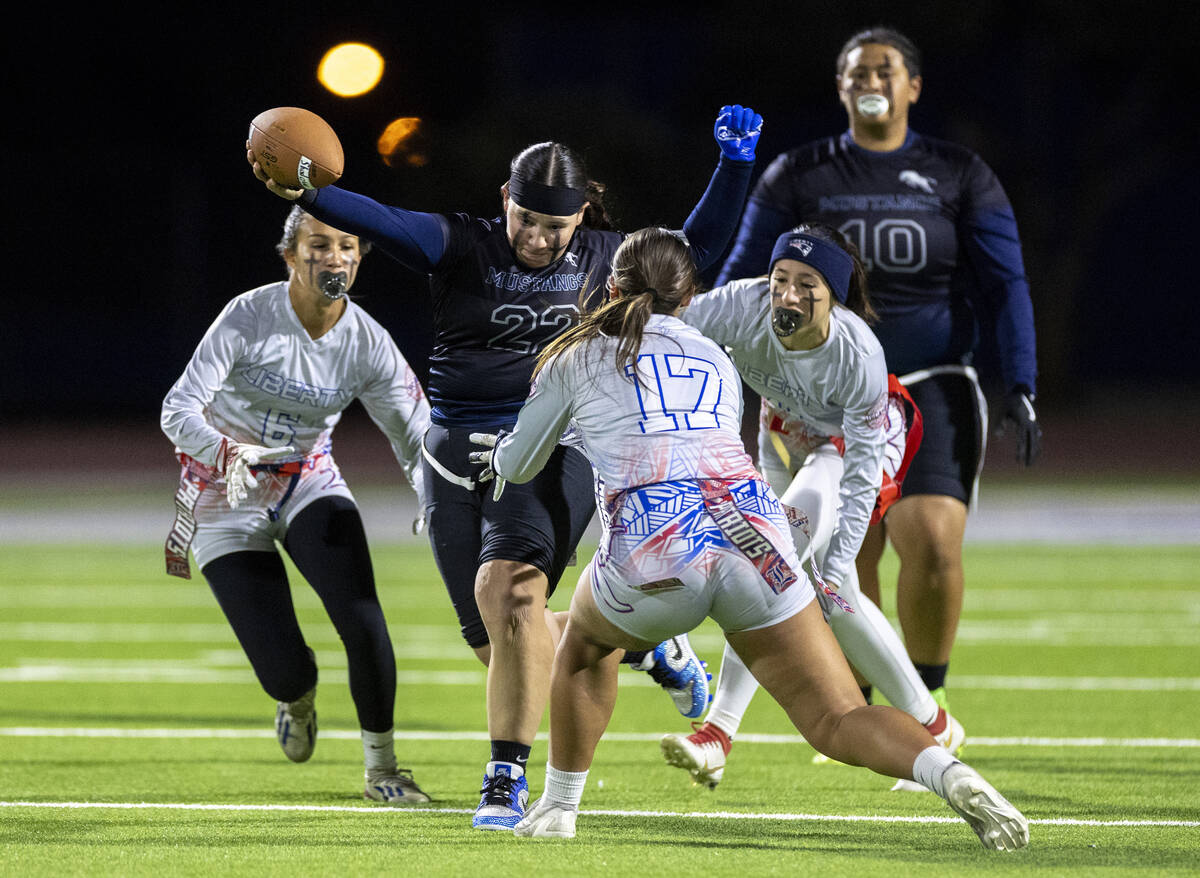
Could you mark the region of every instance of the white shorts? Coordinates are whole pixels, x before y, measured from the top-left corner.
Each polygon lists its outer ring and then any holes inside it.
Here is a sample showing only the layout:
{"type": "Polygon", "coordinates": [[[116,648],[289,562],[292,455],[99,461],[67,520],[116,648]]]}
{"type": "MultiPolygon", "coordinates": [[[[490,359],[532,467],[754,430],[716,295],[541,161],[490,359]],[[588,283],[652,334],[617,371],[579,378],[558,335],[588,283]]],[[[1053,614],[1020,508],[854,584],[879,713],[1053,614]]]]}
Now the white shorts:
{"type": "Polygon", "coordinates": [[[779,623],[803,609],[815,596],[811,581],[796,556],[783,507],[765,483],[758,479],[725,482],[713,480],[658,483],[621,492],[610,498],[601,517],[604,529],[599,549],[589,565],[594,601],[606,619],[632,636],[648,642],[658,642],[693,629],[709,616],[726,632],[746,631],[779,623]]]}
{"type": "Polygon", "coordinates": [[[291,520],[309,504],[324,497],[337,496],[354,499],[331,454],[321,454],[307,458],[288,495],[293,476],[264,472],[258,474],[259,484],[236,510],[229,507],[222,483],[211,484],[199,495],[194,512],[196,526],[191,548],[197,564],[200,568],[219,557],[236,551],[275,551],[275,540],[283,540],[291,520]]]}

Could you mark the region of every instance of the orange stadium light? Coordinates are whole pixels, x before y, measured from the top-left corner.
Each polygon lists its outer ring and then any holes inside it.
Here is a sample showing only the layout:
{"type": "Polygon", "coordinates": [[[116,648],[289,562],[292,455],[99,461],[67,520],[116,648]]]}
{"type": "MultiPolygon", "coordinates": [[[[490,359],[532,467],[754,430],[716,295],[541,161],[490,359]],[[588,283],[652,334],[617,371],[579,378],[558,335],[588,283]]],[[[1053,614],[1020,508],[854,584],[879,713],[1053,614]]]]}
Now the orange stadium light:
{"type": "Polygon", "coordinates": [[[427,155],[418,143],[422,120],[417,117],[399,117],[390,122],[378,139],[376,148],[386,164],[391,167],[403,164],[414,167],[424,166],[428,161],[427,155]]]}
{"type": "Polygon", "coordinates": [[[374,88],[382,77],[384,62],[379,52],[369,45],[354,42],[340,44],[328,50],[318,65],[317,78],[328,90],[341,97],[354,97],[364,94],[374,88]]]}

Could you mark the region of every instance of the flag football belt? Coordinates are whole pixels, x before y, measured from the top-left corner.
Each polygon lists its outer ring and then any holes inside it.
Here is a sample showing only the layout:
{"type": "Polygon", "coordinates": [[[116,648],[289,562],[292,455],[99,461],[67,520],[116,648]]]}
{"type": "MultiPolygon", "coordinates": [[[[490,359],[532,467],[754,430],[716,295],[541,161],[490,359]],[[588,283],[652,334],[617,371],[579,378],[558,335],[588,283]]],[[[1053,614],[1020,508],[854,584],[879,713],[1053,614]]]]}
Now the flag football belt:
{"type": "Polygon", "coordinates": [[[423,438],[421,444],[422,455],[434,471],[444,479],[467,490],[473,490],[478,486],[475,478],[459,476],[453,473],[440,463],[428,449],[423,438]]]}
{"type": "MultiPolygon", "coordinates": [[[[895,401],[905,416],[905,450],[899,467],[894,477],[884,473],[875,500],[870,523],[878,523],[891,505],[901,497],[903,479],[919,447],[923,434],[923,420],[919,410],[905,386],[905,380],[888,373],[888,395],[890,401],[895,401]]],[[[768,434],[773,447],[785,467],[790,469],[790,455],[781,437],[789,433],[785,420],[771,409],[767,425],[768,434]]],[[[840,455],[845,455],[845,439],[841,436],[831,436],[827,439],[837,450],[840,455]]],[[[930,375],[923,375],[915,380],[923,380],[930,375]]],[[[956,369],[971,367],[946,367],[956,369]]]]}
{"type": "MultiPolygon", "coordinates": [[[[191,577],[188,555],[196,529],[194,510],[202,493],[216,478],[213,468],[199,462],[182,452],[179,456],[182,466],[180,482],[175,497],[176,515],[164,547],[167,574],[187,579],[191,577]]],[[[266,464],[249,467],[251,472],[267,472],[277,475],[290,477],[284,495],[275,506],[266,511],[271,522],[278,520],[280,510],[291,496],[306,465],[330,453],[327,446],[303,459],[277,464],[266,464]]]]}
{"type": "Polygon", "coordinates": [[[698,482],[705,507],[723,534],[757,569],[774,593],[781,593],[797,581],[797,577],[782,556],[765,536],[759,532],[745,516],[734,500],[725,481],[709,479],[703,479],[698,482]]]}

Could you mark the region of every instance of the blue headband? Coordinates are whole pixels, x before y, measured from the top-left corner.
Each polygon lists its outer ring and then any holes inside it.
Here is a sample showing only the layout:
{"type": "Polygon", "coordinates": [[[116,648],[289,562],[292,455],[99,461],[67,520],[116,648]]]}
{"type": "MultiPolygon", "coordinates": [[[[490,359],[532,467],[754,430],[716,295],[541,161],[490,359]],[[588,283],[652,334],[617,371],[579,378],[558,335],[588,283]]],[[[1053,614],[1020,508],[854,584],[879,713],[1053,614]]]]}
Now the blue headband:
{"type": "Polygon", "coordinates": [[[514,175],[508,182],[508,193],[510,199],[522,208],[537,213],[559,217],[576,215],[585,202],[585,194],[583,190],[551,186],[523,179],[514,175]]]}
{"type": "Polygon", "coordinates": [[[796,260],[817,269],[824,278],[838,301],[845,305],[854,262],[850,254],[837,245],[827,240],[796,231],[789,231],[778,237],[771,255],[769,273],[778,260],[785,258],[796,260]]]}

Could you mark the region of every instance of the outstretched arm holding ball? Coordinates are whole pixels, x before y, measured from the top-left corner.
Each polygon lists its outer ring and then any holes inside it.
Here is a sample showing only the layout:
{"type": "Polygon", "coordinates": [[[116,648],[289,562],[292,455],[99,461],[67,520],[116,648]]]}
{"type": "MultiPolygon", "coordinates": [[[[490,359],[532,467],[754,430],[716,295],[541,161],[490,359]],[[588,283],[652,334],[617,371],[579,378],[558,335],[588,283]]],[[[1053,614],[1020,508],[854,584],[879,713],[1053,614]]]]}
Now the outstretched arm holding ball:
{"type": "Polygon", "coordinates": [[[278,196],[290,201],[294,201],[300,198],[304,191],[303,189],[291,189],[281,185],[270,177],[258,162],[248,139],[246,143],[247,151],[247,159],[251,166],[255,177],[264,183],[267,189],[278,196]]]}

